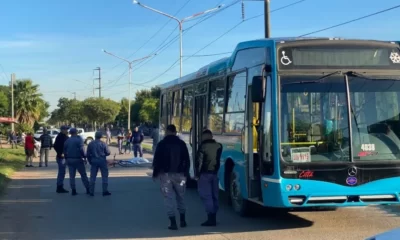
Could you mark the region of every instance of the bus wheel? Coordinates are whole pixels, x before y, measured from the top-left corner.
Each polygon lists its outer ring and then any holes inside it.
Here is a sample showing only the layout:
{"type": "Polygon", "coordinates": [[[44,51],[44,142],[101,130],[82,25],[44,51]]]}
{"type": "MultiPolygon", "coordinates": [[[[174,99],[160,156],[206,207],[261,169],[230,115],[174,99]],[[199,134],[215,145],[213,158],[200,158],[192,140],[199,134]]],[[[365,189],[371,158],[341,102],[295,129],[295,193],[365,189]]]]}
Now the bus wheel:
{"type": "Polygon", "coordinates": [[[249,202],[245,199],[243,197],[240,190],[240,186],[238,177],[237,173],[234,172],[236,171],[232,171],[230,179],[230,193],[231,203],[233,208],[235,212],[239,213],[240,216],[248,216],[249,212],[249,202]]]}

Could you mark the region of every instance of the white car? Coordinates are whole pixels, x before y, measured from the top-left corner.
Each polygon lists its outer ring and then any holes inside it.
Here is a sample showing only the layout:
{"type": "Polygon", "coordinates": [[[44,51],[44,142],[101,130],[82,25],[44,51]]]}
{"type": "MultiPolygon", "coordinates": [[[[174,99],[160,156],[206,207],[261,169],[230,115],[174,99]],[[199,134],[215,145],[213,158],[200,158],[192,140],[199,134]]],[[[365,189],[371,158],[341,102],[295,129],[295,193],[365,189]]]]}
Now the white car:
{"type": "MultiPolygon", "coordinates": [[[[46,130],[48,131],[52,139],[53,144],[55,143],[55,139],[56,137],[60,132],[60,130],[58,129],[50,129],[46,130]]],[[[39,130],[34,134],[34,138],[39,139],[42,134],[43,134],[43,130],[41,129],[39,130]]]]}

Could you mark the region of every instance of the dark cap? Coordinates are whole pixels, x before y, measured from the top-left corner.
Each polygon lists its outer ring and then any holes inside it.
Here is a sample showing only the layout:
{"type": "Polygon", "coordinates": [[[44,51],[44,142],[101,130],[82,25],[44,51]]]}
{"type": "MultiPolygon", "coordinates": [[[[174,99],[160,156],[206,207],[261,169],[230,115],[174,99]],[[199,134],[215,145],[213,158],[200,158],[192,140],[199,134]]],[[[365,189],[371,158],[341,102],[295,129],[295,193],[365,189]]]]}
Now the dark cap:
{"type": "Polygon", "coordinates": [[[70,127],[64,125],[59,128],[62,130],[68,130],[69,128],[70,127]]]}
{"type": "Polygon", "coordinates": [[[75,128],[71,128],[70,130],[69,128],[69,133],[72,134],[76,134],[77,133],[77,129],[75,128]]]}

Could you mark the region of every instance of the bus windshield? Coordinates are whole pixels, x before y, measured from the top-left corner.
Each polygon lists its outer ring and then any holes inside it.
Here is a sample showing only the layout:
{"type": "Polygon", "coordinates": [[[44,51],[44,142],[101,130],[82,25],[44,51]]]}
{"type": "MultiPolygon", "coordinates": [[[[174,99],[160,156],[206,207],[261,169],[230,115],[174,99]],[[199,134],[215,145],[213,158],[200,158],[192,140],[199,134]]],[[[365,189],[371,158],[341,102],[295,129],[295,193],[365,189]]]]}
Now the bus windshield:
{"type": "Polygon", "coordinates": [[[346,78],[341,74],[336,74],[322,79],[318,76],[280,76],[281,89],[280,100],[280,130],[281,152],[284,161],[294,163],[345,161],[350,161],[350,147],[352,147],[354,161],[399,160],[400,156],[400,77],[384,76],[372,76],[354,75],[348,76],[350,97],[350,112],[348,106],[346,88],[346,78]],[[352,128],[352,135],[350,140],[350,133],[349,122],[352,128]]]}

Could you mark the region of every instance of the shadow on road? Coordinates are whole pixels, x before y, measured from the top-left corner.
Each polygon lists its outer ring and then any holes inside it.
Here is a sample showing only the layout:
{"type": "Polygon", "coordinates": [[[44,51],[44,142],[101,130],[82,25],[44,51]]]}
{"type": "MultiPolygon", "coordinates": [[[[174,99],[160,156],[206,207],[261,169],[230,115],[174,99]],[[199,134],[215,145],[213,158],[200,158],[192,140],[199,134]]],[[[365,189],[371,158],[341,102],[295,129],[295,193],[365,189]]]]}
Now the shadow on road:
{"type": "MultiPolygon", "coordinates": [[[[13,180],[12,187],[8,189],[7,194],[0,202],[0,232],[5,238],[18,237],[25,239],[118,239],[131,238],[135,239],[150,238],[180,237],[209,234],[237,233],[272,230],[303,228],[313,226],[312,222],[289,213],[276,213],[272,214],[266,209],[262,209],[252,218],[242,218],[236,215],[223,198],[221,202],[221,208],[218,217],[219,226],[208,228],[198,226],[206,218],[196,190],[189,189],[186,195],[188,228],[171,231],[167,229],[168,223],[158,183],[147,176],[146,169],[129,169],[130,176],[110,177],[110,185],[111,197],[101,197],[101,181],[98,179],[96,196],[92,198],[84,194],[81,181],[77,179],[78,191],[79,195],[74,197],[68,194],[61,195],[55,193],[55,179],[35,179],[13,180]]],[[[111,171],[115,176],[124,175],[125,167],[111,171]]],[[[69,183],[67,178],[65,183],[69,183]]]]}

